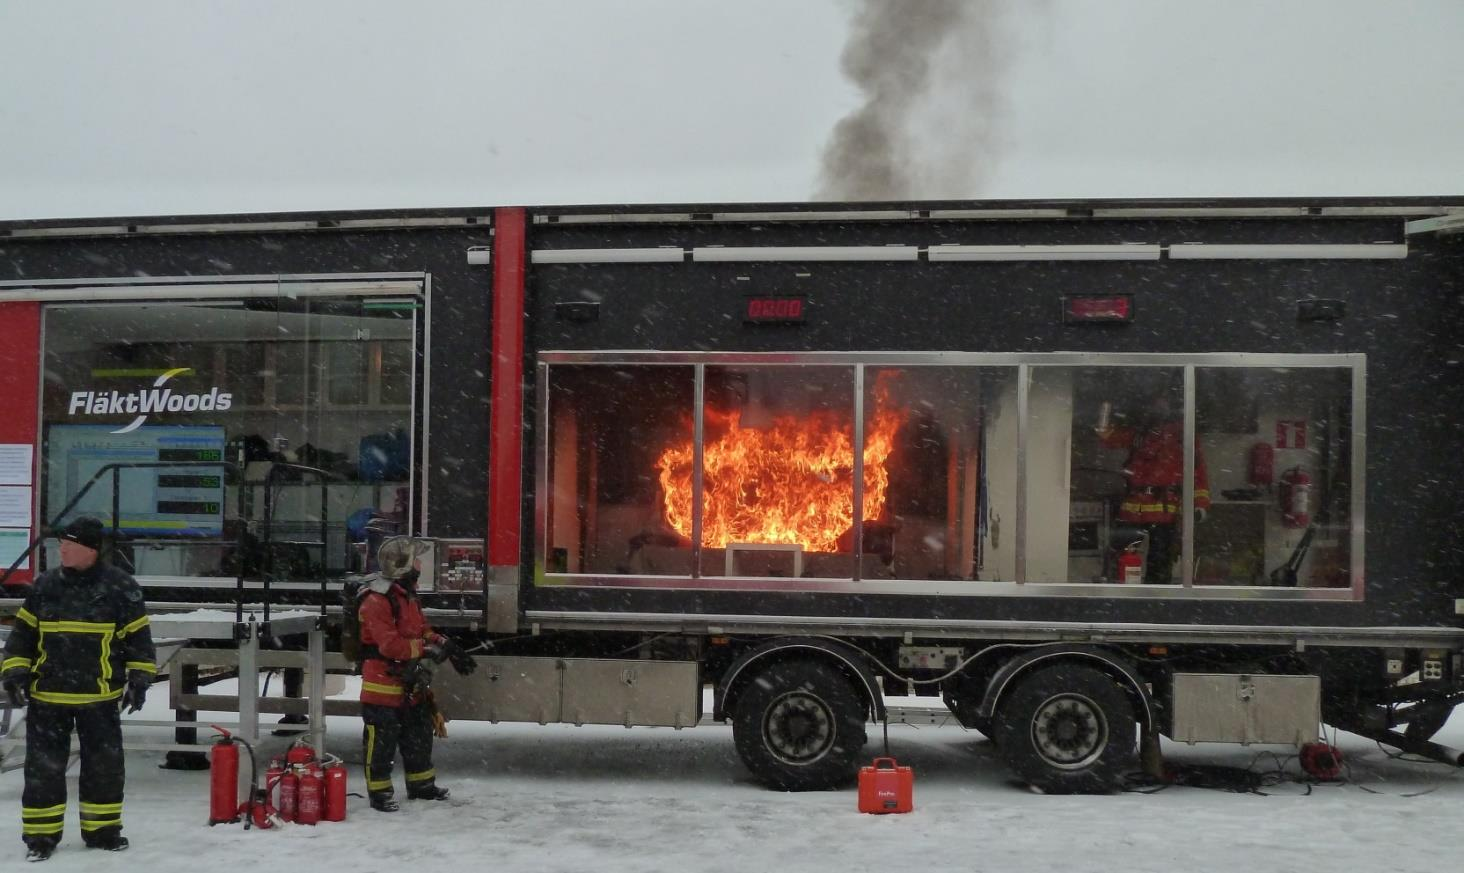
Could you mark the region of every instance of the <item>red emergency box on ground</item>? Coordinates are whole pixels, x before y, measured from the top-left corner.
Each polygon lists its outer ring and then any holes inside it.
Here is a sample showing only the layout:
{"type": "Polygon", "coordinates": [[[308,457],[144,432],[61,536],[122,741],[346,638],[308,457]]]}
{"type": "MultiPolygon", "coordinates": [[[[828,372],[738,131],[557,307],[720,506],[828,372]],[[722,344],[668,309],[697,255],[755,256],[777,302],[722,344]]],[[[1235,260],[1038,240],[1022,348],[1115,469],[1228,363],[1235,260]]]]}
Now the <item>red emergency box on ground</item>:
{"type": "Polygon", "coordinates": [[[911,767],[898,765],[894,758],[887,757],[875,758],[871,765],[860,768],[858,781],[859,811],[863,813],[883,814],[888,813],[905,813],[913,810],[913,775],[911,767]]]}

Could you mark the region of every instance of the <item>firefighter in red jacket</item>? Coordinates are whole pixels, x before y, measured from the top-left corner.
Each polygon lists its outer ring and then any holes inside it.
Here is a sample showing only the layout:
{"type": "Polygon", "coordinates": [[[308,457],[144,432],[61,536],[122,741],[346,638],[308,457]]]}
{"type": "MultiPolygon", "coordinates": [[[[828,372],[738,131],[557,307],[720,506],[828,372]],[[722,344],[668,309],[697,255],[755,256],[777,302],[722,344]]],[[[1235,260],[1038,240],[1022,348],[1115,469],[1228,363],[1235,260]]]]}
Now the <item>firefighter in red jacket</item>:
{"type": "Polygon", "coordinates": [[[430,697],[430,664],[450,660],[459,674],[468,675],[477,666],[470,656],[452,640],[434,632],[425,620],[415,589],[424,544],[407,537],[392,537],[378,551],[378,574],[371,579],[359,604],[363,682],[360,696],[364,726],[366,781],[370,805],[381,812],[397,812],[391,777],[398,745],[403,758],[408,799],[446,800],[450,791],[436,784],[432,760],[435,706],[430,697]]]}
{"type": "MultiPolygon", "coordinates": [[[[1171,584],[1174,561],[1180,553],[1179,524],[1183,514],[1184,426],[1175,416],[1172,392],[1165,390],[1154,395],[1141,419],[1132,427],[1115,427],[1103,419],[1096,430],[1103,445],[1110,448],[1126,448],[1130,451],[1123,470],[1127,481],[1127,491],[1120,505],[1118,520],[1143,527],[1148,533],[1149,542],[1143,582],[1150,584],[1171,584]]],[[[1195,519],[1202,522],[1211,504],[1204,460],[1197,441],[1195,449],[1194,486],[1195,519]]]]}

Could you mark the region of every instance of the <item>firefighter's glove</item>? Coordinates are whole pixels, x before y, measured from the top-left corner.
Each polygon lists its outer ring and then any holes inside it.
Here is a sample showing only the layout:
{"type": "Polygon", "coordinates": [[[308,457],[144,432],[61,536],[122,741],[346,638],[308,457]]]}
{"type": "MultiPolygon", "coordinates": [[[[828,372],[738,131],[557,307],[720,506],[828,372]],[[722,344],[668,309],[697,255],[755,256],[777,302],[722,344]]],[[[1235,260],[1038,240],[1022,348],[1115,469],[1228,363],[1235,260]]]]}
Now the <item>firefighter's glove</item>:
{"type": "Polygon", "coordinates": [[[150,677],[142,671],[130,671],[127,683],[120,702],[127,714],[136,713],[143,707],[150,684],[150,677]]]}
{"type": "Polygon", "coordinates": [[[427,659],[437,664],[442,663],[448,659],[450,655],[449,650],[449,641],[440,638],[437,640],[426,644],[423,649],[422,657],[427,659]]]}
{"type": "Polygon", "coordinates": [[[6,672],[0,683],[11,706],[15,708],[26,706],[31,675],[27,669],[20,667],[6,672]]]}
{"type": "Polygon", "coordinates": [[[1208,513],[1207,509],[1200,508],[1196,508],[1194,514],[1195,521],[1198,523],[1202,523],[1206,520],[1208,513]]]}
{"type": "Polygon", "coordinates": [[[477,664],[468,652],[462,646],[449,639],[446,644],[448,658],[454,670],[461,676],[467,676],[473,673],[477,668],[477,664]]]}

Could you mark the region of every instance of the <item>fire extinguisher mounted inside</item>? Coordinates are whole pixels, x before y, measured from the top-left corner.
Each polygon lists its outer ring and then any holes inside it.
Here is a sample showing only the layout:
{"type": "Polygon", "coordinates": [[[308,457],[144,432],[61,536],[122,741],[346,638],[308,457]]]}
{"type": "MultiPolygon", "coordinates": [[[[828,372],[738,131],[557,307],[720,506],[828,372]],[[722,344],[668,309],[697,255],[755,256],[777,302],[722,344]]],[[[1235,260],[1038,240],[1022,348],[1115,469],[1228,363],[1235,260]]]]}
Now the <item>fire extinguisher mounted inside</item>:
{"type": "Polygon", "coordinates": [[[1278,491],[1283,523],[1287,528],[1307,528],[1311,522],[1311,502],[1312,478],[1302,467],[1292,467],[1281,475],[1279,481],[1280,486],[1278,491]]]}
{"type": "Polygon", "coordinates": [[[1464,591],[1432,580],[1464,578],[1454,543],[1464,495],[1447,488],[1420,502],[1416,489],[1454,461],[1454,440],[1415,422],[1454,420],[1464,397],[1448,361],[1415,354],[1417,336],[1457,345],[1453,292],[1464,281],[1463,198],[555,206],[0,223],[0,359],[12,387],[0,399],[5,444],[29,448],[30,542],[4,574],[0,612],[16,613],[22,587],[60,557],[41,532],[83,513],[102,520],[111,559],[134,568],[154,621],[188,643],[169,665],[180,721],[172,764],[211,755],[210,820],[325,820],[344,814],[344,772],[323,756],[325,718],[357,711],[327,688],[365,656],[353,619],[384,541],[411,538],[414,594],[428,624],[478,662],[473,676],[428,669],[435,702],[453,720],[689,727],[729,722],[738,756],[765,785],[798,791],[854,784],[871,722],[907,712],[885,698],[893,688],[943,703],[961,725],[994,738],[1003,765],[1046,792],[1110,791],[1135,767],[1144,741],[1313,744],[1323,723],[1443,762],[1459,756],[1432,741],[1464,691],[1464,591]],[[314,732],[316,763],[283,757],[243,786],[238,739],[257,746],[262,711],[314,732]],[[238,702],[239,730],[205,749],[192,716],[238,702]],[[214,678],[238,670],[239,695],[209,693],[214,678]]]}

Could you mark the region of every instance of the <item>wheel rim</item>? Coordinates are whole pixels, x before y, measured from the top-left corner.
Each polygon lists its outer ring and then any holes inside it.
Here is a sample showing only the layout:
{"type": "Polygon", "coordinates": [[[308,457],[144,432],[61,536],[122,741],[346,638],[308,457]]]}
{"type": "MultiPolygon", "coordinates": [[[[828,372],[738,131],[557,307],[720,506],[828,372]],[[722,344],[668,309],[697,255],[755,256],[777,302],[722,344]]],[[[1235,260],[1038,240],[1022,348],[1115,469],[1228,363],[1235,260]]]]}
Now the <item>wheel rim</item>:
{"type": "Polygon", "coordinates": [[[775,699],[765,711],[762,731],[766,747],[782,763],[797,766],[807,765],[820,759],[833,747],[837,733],[836,723],[831,709],[824,701],[805,692],[789,692],[775,699]]]}
{"type": "Polygon", "coordinates": [[[1080,694],[1066,693],[1048,698],[1036,711],[1032,719],[1031,734],[1033,747],[1047,764],[1059,769],[1069,770],[1080,769],[1093,763],[1102,753],[1107,744],[1109,732],[1107,721],[1101,708],[1091,699],[1080,694]]]}

